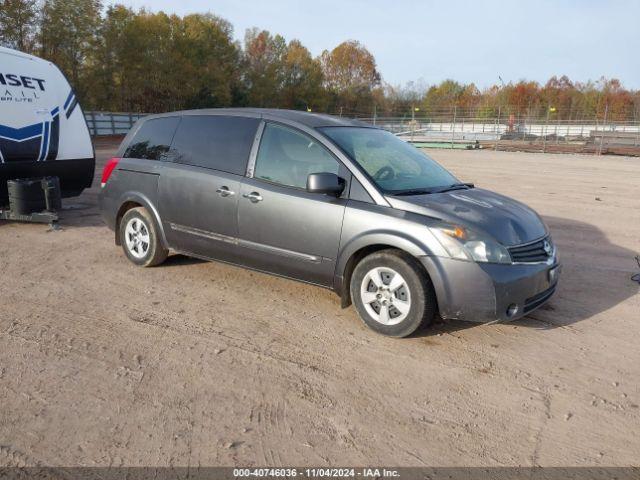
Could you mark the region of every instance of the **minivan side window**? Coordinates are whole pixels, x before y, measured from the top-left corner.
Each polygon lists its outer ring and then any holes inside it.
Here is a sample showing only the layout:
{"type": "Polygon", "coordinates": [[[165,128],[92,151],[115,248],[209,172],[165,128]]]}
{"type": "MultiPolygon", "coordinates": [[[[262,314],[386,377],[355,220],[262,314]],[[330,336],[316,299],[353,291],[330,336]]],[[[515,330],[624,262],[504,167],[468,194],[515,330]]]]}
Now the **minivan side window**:
{"type": "Polygon", "coordinates": [[[145,122],[143,124],[135,134],[124,154],[125,158],[147,159],[154,160],[161,160],[165,161],[169,160],[171,143],[180,119],[179,117],[161,117],[163,118],[152,119],[145,122]]]}
{"type": "Polygon", "coordinates": [[[241,175],[245,173],[249,156],[260,119],[230,116],[204,115],[186,115],[182,119],[173,141],[172,148],[175,152],[177,162],[190,165],[212,169],[234,174],[241,175]]]}
{"type": "Polygon", "coordinates": [[[283,185],[305,189],[308,175],[312,173],[320,173],[325,172],[338,174],[340,164],[328,151],[327,149],[305,134],[277,124],[267,124],[263,133],[256,161],[254,177],[283,185]]]}

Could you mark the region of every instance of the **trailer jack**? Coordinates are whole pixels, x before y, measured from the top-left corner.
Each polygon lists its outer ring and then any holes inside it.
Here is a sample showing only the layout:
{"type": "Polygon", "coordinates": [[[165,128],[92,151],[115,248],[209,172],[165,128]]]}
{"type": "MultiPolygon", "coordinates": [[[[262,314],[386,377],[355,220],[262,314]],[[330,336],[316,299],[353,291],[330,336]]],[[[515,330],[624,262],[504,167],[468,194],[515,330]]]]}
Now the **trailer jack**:
{"type": "Polygon", "coordinates": [[[9,208],[0,207],[0,220],[4,220],[37,223],[49,224],[53,230],[57,230],[57,223],[59,219],[58,212],[61,208],[61,193],[59,177],[45,177],[41,178],[33,178],[9,180],[7,184],[9,195],[9,208]]]}

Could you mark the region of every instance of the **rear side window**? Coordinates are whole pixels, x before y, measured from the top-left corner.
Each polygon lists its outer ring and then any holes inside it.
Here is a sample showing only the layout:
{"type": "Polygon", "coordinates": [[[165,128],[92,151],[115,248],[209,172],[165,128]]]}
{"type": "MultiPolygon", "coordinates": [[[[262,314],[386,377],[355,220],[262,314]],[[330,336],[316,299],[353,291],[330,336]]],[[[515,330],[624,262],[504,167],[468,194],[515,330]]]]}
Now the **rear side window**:
{"type": "Polygon", "coordinates": [[[174,139],[172,147],[176,155],[176,160],[180,163],[213,169],[239,175],[244,175],[252,145],[260,120],[255,118],[189,115],[183,117],[174,139]]]}
{"type": "Polygon", "coordinates": [[[124,154],[124,158],[131,158],[169,161],[171,143],[180,119],[179,117],[165,117],[146,121],[135,134],[124,154]]]}

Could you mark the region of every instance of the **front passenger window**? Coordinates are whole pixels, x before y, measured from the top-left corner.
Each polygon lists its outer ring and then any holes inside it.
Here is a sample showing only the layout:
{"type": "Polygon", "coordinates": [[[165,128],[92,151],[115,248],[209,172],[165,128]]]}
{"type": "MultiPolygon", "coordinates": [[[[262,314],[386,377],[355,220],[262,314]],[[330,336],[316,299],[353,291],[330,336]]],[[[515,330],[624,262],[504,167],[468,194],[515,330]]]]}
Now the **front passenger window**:
{"type": "Polygon", "coordinates": [[[289,128],[273,124],[267,124],[263,133],[256,161],[254,177],[275,183],[305,189],[308,175],[312,173],[320,173],[324,172],[338,174],[339,162],[321,145],[308,136],[289,128]]]}

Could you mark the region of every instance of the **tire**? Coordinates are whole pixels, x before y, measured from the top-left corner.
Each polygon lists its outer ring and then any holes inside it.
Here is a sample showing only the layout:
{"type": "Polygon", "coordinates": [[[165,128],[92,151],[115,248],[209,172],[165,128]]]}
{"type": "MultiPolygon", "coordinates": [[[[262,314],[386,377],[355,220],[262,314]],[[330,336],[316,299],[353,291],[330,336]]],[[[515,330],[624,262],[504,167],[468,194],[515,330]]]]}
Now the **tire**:
{"type": "Polygon", "coordinates": [[[168,255],[168,251],[161,242],[158,233],[156,225],[148,211],[143,207],[137,207],[129,210],[124,214],[120,222],[119,229],[120,241],[125,254],[130,261],[138,266],[147,267],[157,266],[165,261],[168,255]]]}
{"type": "Polygon", "coordinates": [[[396,250],[382,250],[363,258],[356,266],[351,278],[350,288],[352,301],[360,317],[369,328],[384,335],[394,337],[405,337],[415,332],[419,327],[428,325],[433,319],[437,311],[437,302],[433,286],[428,276],[414,258],[403,252],[396,250]]]}

